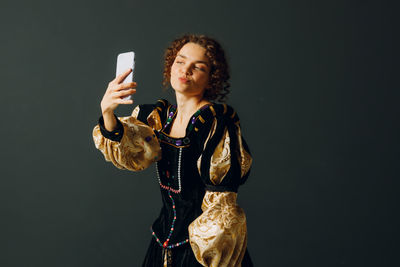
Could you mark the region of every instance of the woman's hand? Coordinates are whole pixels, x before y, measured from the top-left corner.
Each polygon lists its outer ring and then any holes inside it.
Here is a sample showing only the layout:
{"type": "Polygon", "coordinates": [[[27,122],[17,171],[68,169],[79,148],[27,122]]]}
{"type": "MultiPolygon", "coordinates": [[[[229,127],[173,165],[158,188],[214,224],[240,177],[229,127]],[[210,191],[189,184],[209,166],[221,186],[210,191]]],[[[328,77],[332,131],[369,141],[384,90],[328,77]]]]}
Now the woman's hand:
{"type": "Polygon", "coordinates": [[[102,113],[112,113],[116,109],[119,104],[132,104],[134,100],[127,100],[121,99],[136,92],[136,86],[136,82],[128,83],[121,83],[130,73],[133,69],[129,69],[120,75],[118,75],[115,79],[110,82],[101,102],[101,107],[102,113]]]}
{"type": "Polygon", "coordinates": [[[136,86],[136,82],[128,83],[122,83],[124,80],[130,73],[133,69],[129,69],[122,74],[117,76],[115,79],[110,82],[101,102],[101,109],[104,121],[105,127],[108,131],[113,131],[116,125],[116,120],[114,116],[114,111],[119,104],[133,104],[133,99],[128,100],[124,100],[123,98],[136,92],[136,86]]]}

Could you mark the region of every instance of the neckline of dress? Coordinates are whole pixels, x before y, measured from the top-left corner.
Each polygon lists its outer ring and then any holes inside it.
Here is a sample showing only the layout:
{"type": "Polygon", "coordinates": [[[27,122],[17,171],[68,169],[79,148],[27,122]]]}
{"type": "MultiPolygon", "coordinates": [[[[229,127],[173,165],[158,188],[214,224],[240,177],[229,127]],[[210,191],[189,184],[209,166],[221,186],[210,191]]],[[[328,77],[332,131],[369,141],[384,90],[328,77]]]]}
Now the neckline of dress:
{"type": "Polygon", "coordinates": [[[174,137],[170,135],[171,134],[165,132],[165,129],[169,127],[169,132],[170,132],[172,125],[172,124],[176,118],[177,111],[177,107],[175,104],[171,104],[168,108],[167,114],[168,113],[169,114],[173,112],[172,117],[168,116],[167,118],[167,122],[166,123],[161,131],[162,133],[172,139],[178,140],[182,139],[187,138],[188,135],[190,131],[188,130],[190,125],[190,124],[194,124],[194,123],[201,114],[203,112],[208,109],[209,109],[209,107],[214,105],[214,103],[207,103],[202,106],[191,115],[189,120],[185,128],[185,136],[181,137],[174,137]],[[168,124],[168,118],[171,118],[171,120],[168,124]],[[171,108],[174,110],[172,111],[171,112],[171,108]]]}

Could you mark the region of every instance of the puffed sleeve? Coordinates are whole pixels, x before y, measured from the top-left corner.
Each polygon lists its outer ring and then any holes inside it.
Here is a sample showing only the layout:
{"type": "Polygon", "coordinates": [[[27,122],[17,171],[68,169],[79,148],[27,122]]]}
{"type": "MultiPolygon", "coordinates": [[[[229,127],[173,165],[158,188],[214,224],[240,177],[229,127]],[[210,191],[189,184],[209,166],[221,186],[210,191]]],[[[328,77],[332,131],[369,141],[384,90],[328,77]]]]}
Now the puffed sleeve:
{"type": "Polygon", "coordinates": [[[223,116],[215,117],[208,137],[204,145],[204,150],[198,161],[198,166],[199,172],[206,186],[206,191],[202,205],[202,209],[203,213],[189,225],[189,238],[191,247],[198,262],[205,266],[240,266],[247,246],[247,238],[246,217],[243,209],[239,207],[236,201],[237,197],[237,190],[239,185],[243,184],[248,177],[252,160],[248,147],[242,136],[238,116],[230,107],[225,105],[223,116]]]}
{"type": "Polygon", "coordinates": [[[111,132],[107,131],[104,126],[104,122],[102,117],[100,117],[99,122],[94,128],[92,133],[95,146],[99,149],[104,156],[106,161],[111,161],[116,167],[133,171],[139,171],[144,169],[161,158],[161,152],[159,143],[154,131],[156,129],[161,127],[160,119],[156,111],[150,113],[147,118],[149,123],[147,124],[137,119],[140,112],[140,106],[137,106],[133,111],[131,115],[126,117],[116,117],[117,121],[117,126],[115,130],[111,132]]]}

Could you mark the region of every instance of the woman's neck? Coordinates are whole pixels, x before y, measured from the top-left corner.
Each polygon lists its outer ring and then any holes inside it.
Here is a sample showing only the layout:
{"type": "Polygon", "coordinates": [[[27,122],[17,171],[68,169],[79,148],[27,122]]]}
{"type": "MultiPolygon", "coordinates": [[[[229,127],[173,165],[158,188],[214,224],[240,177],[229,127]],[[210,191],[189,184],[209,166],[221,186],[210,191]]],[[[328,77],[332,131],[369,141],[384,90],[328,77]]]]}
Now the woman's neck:
{"type": "Polygon", "coordinates": [[[176,121],[180,124],[183,123],[185,124],[189,120],[191,115],[197,111],[200,107],[206,104],[210,104],[210,102],[205,99],[201,96],[191,96],[189,97],[184,95],[178,94],[176,94],[177,110],[176,118],[175,119],[175,123],[176,121]]]}

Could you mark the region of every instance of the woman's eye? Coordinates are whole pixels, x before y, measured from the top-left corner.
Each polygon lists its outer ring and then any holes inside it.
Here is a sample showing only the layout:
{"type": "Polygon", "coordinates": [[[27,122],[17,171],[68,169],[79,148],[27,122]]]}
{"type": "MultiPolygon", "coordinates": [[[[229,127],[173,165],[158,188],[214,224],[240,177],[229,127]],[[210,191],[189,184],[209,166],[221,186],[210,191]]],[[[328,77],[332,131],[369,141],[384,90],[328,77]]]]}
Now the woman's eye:
{"type": "Polygon", "coordinates": [[[181,61],[176,61],[177,64],[183,64],[183,62],[181,61]]]}
{"type": "Polygon", "coordinates": [[[201,67],[196,67],[194,68],[202,71],[205,71],[205,69],[201,67]]]}

